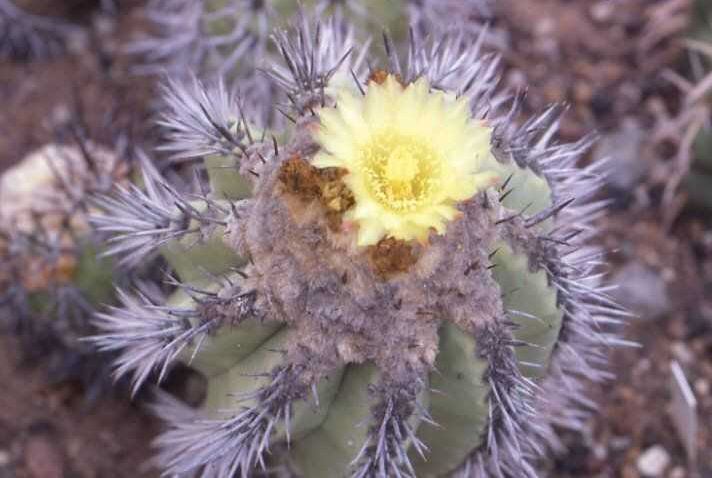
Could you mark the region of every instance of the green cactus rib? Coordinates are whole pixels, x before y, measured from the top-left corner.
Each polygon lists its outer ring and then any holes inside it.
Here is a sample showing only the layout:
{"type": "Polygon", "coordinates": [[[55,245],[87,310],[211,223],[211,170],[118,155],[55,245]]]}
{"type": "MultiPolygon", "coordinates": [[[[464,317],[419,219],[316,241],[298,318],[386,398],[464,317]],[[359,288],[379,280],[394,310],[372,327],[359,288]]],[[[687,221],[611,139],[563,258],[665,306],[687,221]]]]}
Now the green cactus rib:
{"type": "Polygon", "coordinates": [[[685,183],[688,194],[688,203],[694,208],[698,208],[704,210],[708,210],[712,209],[712,190],[709,185],[712,184],[712,174],[693,170],[686,179],[685,183]]]}
{"type": "MultiPolygon", "coordinates": [[[[358,7],[369,14],[361,15],[352,14],[351,18],[353,22],[360,25],[364,36],[371,35],[375,36],[387,31],[399,40],[406,37],[408,23],[402,20],[407,12],[406,8],[407,2],[400,0],[391,0],[387,1],[377,0],[360,0],[358,7]]],[[[300,3],[293,0],[273,0],[273,6],[277,14],[275,18],[282,19],[293,18],[299,13],[300,9],[308,11],[321,4],[328,3],[321,0],[307,0],[300,3]]],[[[336,8],[332,5],[336,5],[340,2],[329,2],[333,4],[324,11],[328,15],[336,13],[336,8]]]]}
{"type": "Polygon", "coordinates": [[[244,260],[223,243],[224,228],[218,227],[212,232],[207,240],[202,240],[199,232],[190,233],[169,242],[160,248],[161,254],[169,264],[182,282],[190,284],[195,284],[204,281],[211,275],[218,276],[227,272],[234,268],[244,264],[244,260]]]}
{"type": "MultiPolygon", "coordinates": [[[[193,231],[178,236],[165,242],[159,249],[160,253],[169,264],[182,282],[195,285],[225,274],[244,264],[245,260],[223,242],[226,227],[212,223],[202,224],[198,218],[192,218],[186,230],[193,231]]],[[[218,189],[217,195],[219,199],[214,204],[229,211],[230,205],[224,198],[241,199],[246,192],[242,187],[243,182],[239,182],[240,186],[230,190],[224,189],[218,189]],[[233,193],[239,197],[233,198],[233,193]]],[[[209,206],[208,201],[193,201],[187,204],[199,215],[206,212],[209,206]]],[[[238,173],[222,173],[232,180],[236,176],[243,180],[238,173]]]]}
{"type": "Polygon", "coordinates": [[[695,162],[685,181],[685,188],[688,194],[688,203],[694,208],[698,208],[704,210],[712,209],[712,190],[709,188],[712,183],[712,134],[706,131],[699,133],[695,141],[694,149],[695,157],[695,162]]]}
{"type": "MultiPolygon", "coordinates": [[[[270,383],[272,371],[284,363],[283,350],[286,346],[289,332],[281,330],[269,338],[256,350],[224,374],[213,377],[209,380],[208,394],[203,407],[208,410],[211,418],[229,418],[230,411],[236,409],[236,400],[241,407],[248,407],[257,403],[257,397],[251,396],[270,383]],[[250,397],[243,400],[239,397],[250,397]]],[[[298,439],[321,424],[339,387],[342,370],[337,370],[321,379],[317,387],[318,405],[309,403],[306,399],[296,401],[292,407],[288,431],[284,423],[274,428],[272,440],[278,441],[287,439],[287,432],[291,439],[298,439]]]]}
{"type": "MultiPolygon", "coordinates": [[[[182,350],[179,358],[209,379],[218,380],[243,360],[248,357],[280,330],[281,325],[273,322],[263,322],[253,318],[247,318],[237,327],[226,325],[219,326],[213,333],[205,335],[199,343],[190,344],[182,350]]],[[[184,290],[178,289],[168,300],[166,304],[179,310],[186,310],[196,308],[198,303],[184,290]]],[[[205,292],[217,292],[221,286],[217,283],[213,283],[202,288],[205,292]]],[[[192,318],[193,326],[199,326],[197,319],[192,318]]]]}
{"type": "Polygon", "coordinates": [[[426,422],[418,429],[418,434],[429,451],[425,459],[411,450],[411,458],[415,464],[419,477],[437,477],[451,471],[464,461],[480,444],[488,423],[489,406],[486,400],[491,388],[483,380],[487,365],[486,361],[478,357],[476,343],[474,339],[451,323],[445,323],[440,330],[439,354],[435,364],[436,372],[430,373],[430,382],[432,389],[436,391],[430,394],[430,411],[434,425],[426,422]]]}
{"type": "Polygon", "coordinates": [[[290,455],[295,465],[304,476],[323,477],[321,476],[340,477],[349,469],[349,465],[357,456],[361,448],[368,438],[368,419],[370,412],[371,403],[368,391],[380,381],[380,371],[374,366],[368,365],[349,366],[345,372],[335,399],[331,404],[326,418],[322,425],[301,440],[294,444],[290,455]]]}
{"type": "Polygon", "coordinates": [[[235,158],[216,154],[204,158],[204,164],[207,171],[210,182],[211,193],[214,199],[220,199],[237,200],[250,197],[251,193],[251,183],[238,172],[239,167],[235,158]]]}
{"type": "Polygon", "coordinates": [[[112,259],[101,257],[101,252],[99,247],[95,244],[91,242],[85,242],[78,245],[77,249],[81,252],[78,258],[77,268],[74,274],[74,284],[86,300],[93,304],[104,304],[108,303],[113,299],[115,274],[114,262],[112,259]]]}
{"type": "Polygon", "coordinates": [[[523,375],[532,378],[539,378],[546,374],[549,361],[561,329],[563,318],[563,311],[558,308],[556,290],[549,284],[546,272],[542,270],[533,272],[529,265],[529,259],[525,254],[515,254],[508,245],[501,243],[496,246],[496,252],[493,256],[493,274],[503,293],[503,302],[511,320],[515,322],[517,326],[513,333],[515,339],[527,344],[516,347],[516,355],[523,375]]]}
{"type": "Polygon", "coordinates": [[[512,211],[517,212],[526,210],[527,214],[533,215],[541,212],[552,206],[552,197],[550,187],[546,179],[527,168],[521,168],[512,162],[504,163],[491,158],[486,165],[487,169],[496,172],[500,180],[500,186],[502,190],[502,197],[501,204],[512,211]]]}

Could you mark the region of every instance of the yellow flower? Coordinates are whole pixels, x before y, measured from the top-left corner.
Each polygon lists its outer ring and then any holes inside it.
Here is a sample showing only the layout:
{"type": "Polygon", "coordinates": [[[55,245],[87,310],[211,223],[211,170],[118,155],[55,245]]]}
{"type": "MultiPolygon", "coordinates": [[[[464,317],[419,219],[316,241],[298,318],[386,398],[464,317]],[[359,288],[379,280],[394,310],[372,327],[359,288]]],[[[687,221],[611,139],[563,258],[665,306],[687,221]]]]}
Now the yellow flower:
{"type": "Polygon", "coordinates": [[[470,198],[494,179],[494,173],[481,171],[481,166],[490,155],[491,128],[471,118],[466,98],[457,99],[442,92],[431,91],[427,80],[422,78],[404,87],[391,74],[381,83],[371,82],[365,95],[340,90],[335,108],[322,108],[318,114],[322,124],[315,136],[322,148],[311,163],[318,168],[339,167],[348,171],[343,180],[354,194],[355,204],[343,218],[358,224],[358,245],[373,245],[386,236],[406,240],[416,239],[426,241],[432,229],[441,234],[445,232],[446,222],[458,217],[457,203],[470,198]]]}

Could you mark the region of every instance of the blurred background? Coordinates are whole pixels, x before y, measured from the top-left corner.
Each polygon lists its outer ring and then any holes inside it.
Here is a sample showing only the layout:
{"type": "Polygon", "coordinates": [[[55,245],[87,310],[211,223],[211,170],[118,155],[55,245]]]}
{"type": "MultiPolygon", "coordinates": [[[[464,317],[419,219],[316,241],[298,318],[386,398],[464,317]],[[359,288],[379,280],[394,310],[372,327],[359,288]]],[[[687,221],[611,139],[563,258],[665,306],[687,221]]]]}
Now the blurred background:
{"type": "MultiPolygon", "coordinates": [[[[551,477],[712,477],[712,131],[709,124],[712,101],[712,4],[707,0],[497,0],[464,19],[475,27],[487,21],[486,48],[502,56],[504,86],[528,89],[525,112],[536,112],[557,101],[569,105],[561,139],[574,140],[593,130],[601,136],[592,155],[612,157],[614,167],[606,192],[611,202],[610,212],[601,219],[602,242],[610,252],[610,280],[619,287],[611,293],[634,314],[624,336],[640,346],[611,349],[613,382],[590,386],[590,397],[600,405],[583,434],[564,435],[567,450],[541,466],[551,477]]],[[[0,174],[45,146],[77,139],[81,145],[120,151],[123,144],[137,144],[147,150],[161,140],[153,119],[161,77],[149,74],[135,42],[155,32],[156,23],[145,0],[0,0],[0,174]]],[[[0,478],[109,477],[158,476],[148,463],[150,441],[159,428],[138,397],[133,403],[122,393],[101,393],[91,369],[75,373],[82,354],[54,336],[33,333],[29,346],[16,323],[0,339],[0,478]]],[[[191,380],[177,373],[164,384],[190,394],[191,380]]],[[[458,1],[443,1],[437,13],[443,22],[458,11],[458,1]]],[[[0,194],[0,211],[14,200],[0,194]]],[[[15,273],[3,264],[0,277],[15,273]]]]}

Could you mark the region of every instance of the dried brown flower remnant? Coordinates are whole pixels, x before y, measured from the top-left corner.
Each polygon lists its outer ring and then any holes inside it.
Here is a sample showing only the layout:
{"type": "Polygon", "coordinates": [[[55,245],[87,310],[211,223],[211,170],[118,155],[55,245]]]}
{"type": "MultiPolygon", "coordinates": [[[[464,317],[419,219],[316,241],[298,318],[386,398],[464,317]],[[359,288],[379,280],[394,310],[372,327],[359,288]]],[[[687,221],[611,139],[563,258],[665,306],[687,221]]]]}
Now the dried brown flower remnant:
{"type": "Polygon", "coordinates": [[[316,168],[303,159],[294,157],[285,161],[278,174],[278,178],[286,192],[295,196],[304,202],[319,201],[325,209],[329,228],[333,231],[337,231],[341,227],[343,213],[354,205],[353,194],[341,180],[347,171],[337,168],[316,168]]]}
{"type": "Polygon", "coordinates": [[[388,237],[383,239],[376,244],[367,248],[370,261],[377,275],[381,277],[386,278],[398,273],[407,272],[411,266],[417,262],[418,258],[417,254],[413,245],[409,242],[388,237]]]}

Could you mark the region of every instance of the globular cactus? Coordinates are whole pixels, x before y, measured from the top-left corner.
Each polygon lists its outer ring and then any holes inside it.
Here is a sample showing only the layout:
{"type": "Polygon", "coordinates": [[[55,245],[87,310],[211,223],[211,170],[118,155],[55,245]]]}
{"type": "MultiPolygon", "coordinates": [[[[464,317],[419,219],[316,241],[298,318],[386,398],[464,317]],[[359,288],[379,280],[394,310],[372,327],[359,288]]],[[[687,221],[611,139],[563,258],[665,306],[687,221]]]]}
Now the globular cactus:
{"type": "Polygon", "coordinates": [[[98,245],[87,221],[88,206],[86,200],[91,194],[110,189],[113,184],[126,180],[129,166],[112,152],[83,139],[79,145],[50,144],[30,154],[23,160],[0,175],[0,329],[18,334],[29,356],[40,356],[48,361],[55,379],[82,379],[87,387],[87,398],[91,399],[99,389],[93,386],[108,383],[98,360],[84,360],[89,356],[95,355],[87,344],[81,341],[82,337],[93,332],[89,322],[99,304],[110,302],[117,277],[109,260],[97,258],[98,245]]]}
{"type": "Polygon", "coordinates": [[[555,140],[562,110],[555,106],[526,121],[518,122],[520,99],[497,93],[497,57],[481,55],[477,44],[465,45],[460,36],[423,39],[413,33],[404,63],[387,35],[383,53],[361,52],[342,35],[343,26],[333,22],[316,26],[305,21],[293,31],[275,35],[283,63],[269,69],[269,79],[291,100],[282,113],[292,121],[282,130],[266,130],[249,121],[237,98],[220,85],[171,84],[163,124],[170,129],[170,143],[163,148],[182,158],[205,158],[211,191],[185,197],[167,184],[151,166],[144,167],[144,188],[120,189],[97,200],[105,212],[93,221],[100,230],[115,233],[110,251],[134,265],[159,252],[174,269],[176,291],[164,304],[129,290],[119,291],[123,305],[96,316],[102,334],[92,338],[101,349],[117,352],[116,375],[131,375],[136,390],[154,373],[160,377],[179,360],[205,375],[208,393],[198,410],[163,395],[155,407],[168,428],[157,440],[157,461],[167,476],[231,477],[279,468],[283,473],[306,477],[467,476],[536,476],[535,460],[557,443],[555,426],[580,426],[589,404],[581,379],[604,380],[607,345],[621,342],[606,330],[625,316],[598,283],[602,252],[586,244],[596,232],[593,222],[606,206],[593,200],[603,176],[601,162],[578,170],[576,163],[593,139],[562,145],[555,140]],[[389,60],[377,68],[379,55],[389,60]]]}

